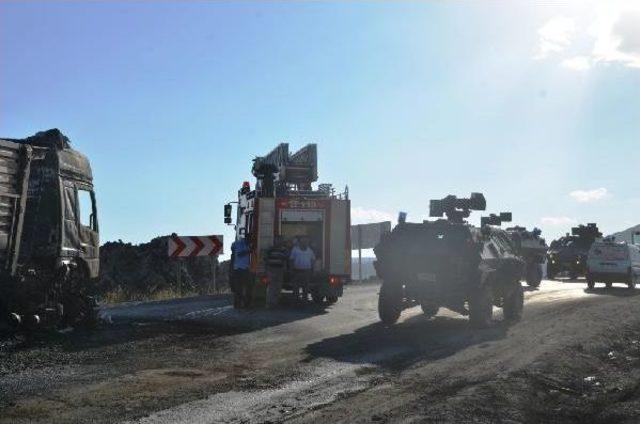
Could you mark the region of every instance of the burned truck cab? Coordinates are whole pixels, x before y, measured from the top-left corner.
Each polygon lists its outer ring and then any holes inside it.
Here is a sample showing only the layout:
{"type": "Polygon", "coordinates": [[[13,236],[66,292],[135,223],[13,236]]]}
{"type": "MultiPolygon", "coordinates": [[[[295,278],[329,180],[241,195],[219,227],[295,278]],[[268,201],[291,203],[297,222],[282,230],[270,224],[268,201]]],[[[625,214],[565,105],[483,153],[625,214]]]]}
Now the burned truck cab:
{"type": "Polygon", "coordinates": [[[0,177],[3,190],[0,194],[1,209],[0,214],[0,260],[4,266],[0,275],[0,301],[12,324],[19,326],[49,325],[62,322],[72,325],[91,319],[93,315],[93,303],[89,297],[91,282],[99,274],[99,230],[92,172],[88,159],[81,153],[71,148],[69,141],[58,129],[38,133],[25,139],[0,139],[0,177]]]}

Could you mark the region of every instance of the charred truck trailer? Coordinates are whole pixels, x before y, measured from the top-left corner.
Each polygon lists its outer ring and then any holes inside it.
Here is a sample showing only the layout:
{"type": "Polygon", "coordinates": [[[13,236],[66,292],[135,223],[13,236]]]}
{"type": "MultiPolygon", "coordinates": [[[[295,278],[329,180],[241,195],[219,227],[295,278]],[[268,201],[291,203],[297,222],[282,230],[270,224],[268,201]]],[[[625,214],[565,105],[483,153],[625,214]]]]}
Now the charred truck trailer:
{"type": "MultiPolygon", "coordinates": [[[[344,283],[351,278],[350,204],[347,190],[340,194],[336,194],[331,184],[320,184],[316,190],[311,185],[317,181],[317,144],[309,144],[291,155],[288,144],[282,143],[267,155],[255,158],[251,173],[256,177],[255,189],[251,190],[249,182],[245,182],[238,193],[235,228],[237,239],[246,238],[251,249],[250,268],[258,284],[254,298],[262,298],[269,283],[264,260],[267,251],[273,244],[277,235],[290,245],[299,237],[306,236],[317,260],[312,285],[309,291],[315,301],[333,303],[342,295],[344,283]]],[[[225,222],[231,224],[232,205],[228,203],[225,207],[225,222]]],[[[290,273],[285,273],[283,289],[291,291],[290,273]]]]}
{"type": "Polygon", "coordinates": [[[90,282],[99,275],[99,246],[97,212],[90,165],[86,157],[70,147],[69,141],[57,128],[23,139],[0,139],[0,323],[29,328],[59,324],[76,325],[91,322],[94,317],[94,303],[89,293],[90,282]]]}

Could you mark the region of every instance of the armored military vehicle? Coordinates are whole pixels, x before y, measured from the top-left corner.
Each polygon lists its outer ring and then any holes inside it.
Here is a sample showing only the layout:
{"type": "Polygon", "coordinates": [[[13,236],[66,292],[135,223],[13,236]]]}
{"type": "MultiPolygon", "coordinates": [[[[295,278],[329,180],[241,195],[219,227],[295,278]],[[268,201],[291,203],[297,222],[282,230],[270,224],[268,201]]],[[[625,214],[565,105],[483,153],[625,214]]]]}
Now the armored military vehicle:
{"type": "Polygon", "coordinates": [[[511,238],[517,253],[524,261],[525,265],[522,277],[530,287],[538,287],[542,281],[543,273],[542,267],[545,261],[548,248],[545,239],[541,237],[541,229],[535,228],[529,232],[525,227],[515,226],[505,229],[511,238]]]}
{"type": "Polygon", "coordinates": [[[465,221],[471,210],[486,210],[486,200],[481,193],[472,193],[470,198],[458,198],[451,195],[439,200],[432,200],[430,204],[430,216],[442,218],[420,223],[411,223],[401,220],[393,230],[384,236],[374,250],[376,255],[375,267],[378,275],[383,281],[379,298],[379,316],[385,324],[395,324],[403,309],[420,304],[425,315],[434,316],[442,306],[464,315],[469,315],[471,324],[476,327],[488,326],[492,319],[494,305],[502,307],[505,320],[520,320],[523,308],[523,289],[520,283],[524,262],[517,254],[508,234],[495,226],[512,219],[510,212],[481,218],[481,228],[472,226],[465,221]]]}
{"type": "Polygon", "coordinates": [[[569,274],[569,278],[574,279],[580,276],[584,276],[587,271],[587,257],[589,249],[596,239],[602,237],[602,234],[595,223],[590,223],[586,225],[581,225],[572,228],[572,233],[553,241],[550,245],[547,255],[547,275],[549,279],[553,279],[559,274],[565,272],[569,274]]]}
{"type": "Polygon", "coordinates": [[[30,328],[42,326],[87,324],[94,319],[94,305],[89,293],[90,284],[99,274],[99,246],[97,213],[91,169],[87,158],[72,148],[68,139],[57,128],[39,133],[25,139],[0,139],[0,325],[9,323],[16,327],[30,328]]]}

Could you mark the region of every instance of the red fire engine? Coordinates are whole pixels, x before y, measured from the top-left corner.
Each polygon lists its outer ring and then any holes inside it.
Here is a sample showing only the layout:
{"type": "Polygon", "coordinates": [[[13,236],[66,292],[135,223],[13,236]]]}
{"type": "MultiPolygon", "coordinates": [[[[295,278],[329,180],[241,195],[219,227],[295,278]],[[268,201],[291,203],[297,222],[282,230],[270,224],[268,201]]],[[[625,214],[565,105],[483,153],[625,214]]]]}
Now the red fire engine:
{"type": "MultiPolygon", "coordinates": [[[[278,235],[290,244],[296,244],[298,237],[307,236],[317,259],[312,285],[310,292],[314,301],[333,303],[342,295],[344,283],[351,279],[350,204],[347,187],[343,193],[337,194],[331,184],[321,184],[314,190],[311,184],[317,181],[317,144],[309,144],[293,154],[289,154],[289,145],[283,142],[266,156],[254,158],[252,173],[256,178],[256,186],[252,191],[249,182],[244,183],[238,193],[235,228],[237,239],[246,237],[252,250],[250,268],[258,282],[256,297],[263,297],[265,287],[269,282],[266,275],[264,256],[278,235]]],[[[231,224],[232,205],[225,205],[225,222],[231,224]]],[[[286,272],[282,289],[291,290],[289,278],[286,272]]]]}

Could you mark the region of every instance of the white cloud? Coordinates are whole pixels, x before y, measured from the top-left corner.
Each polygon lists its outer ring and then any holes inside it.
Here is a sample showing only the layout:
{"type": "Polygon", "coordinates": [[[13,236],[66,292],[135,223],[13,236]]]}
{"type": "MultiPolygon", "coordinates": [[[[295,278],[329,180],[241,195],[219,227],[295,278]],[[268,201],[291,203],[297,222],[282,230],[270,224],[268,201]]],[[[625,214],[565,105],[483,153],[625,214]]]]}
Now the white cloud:
{"type": "Polygon", "coordinates": [[[565,59],[561,62],[561,66],[570,69],[578,71],[585,71],[589,69],[591,65],[589,58],[584,56],[576,56],[571,58],[565,59]]]}
{"type": "Polygon", "coordinates": [[[569,46],[576,31],[576,26],[573,19],[561,16],[557,16],[552,18],[538,30],[539,41],[537,58],[545,58],[550,52],[559,53],[565,50],[569,46]]]}
{"type": "Polygon", "coordinates": [[[568,217],[562,216],[558,217],[544,217],[540,219],[541,225],[556,226],[567,226],[575,224],[577,221],[574,219],[568,217]]]}
{"type": "Polygon", "coordinates": [[[351,221],[352,225],[369,223],[385,221],[392,221],[394,220],[392,215],[386,212],[373,209],[367,209],[360,207],[352,207],[351,210],[351,221]]]}
{"type": "Polygon", "coordinates": [[[578,202],[583,203],[591,202],[600,200],[604,198],[609,194],[606,188],[596,188],[598,189],[586,190],[575,190],[569,193],[569,196],[578,202]]]}
{"type": "Polygon", "coordinates": [[[597,0],[585,4],[590,10],[588,17],[584,15],[574,17],[556,16],[548,20],[538,31],[538,44],[534,59],[541,59],[549,57],[552,53],[559,58],[561,67],[577,71],[585,71],[597,65],[618,64],[628,67],[640,69],[640,2],[634,2],[618,0],[597,0]]]}

